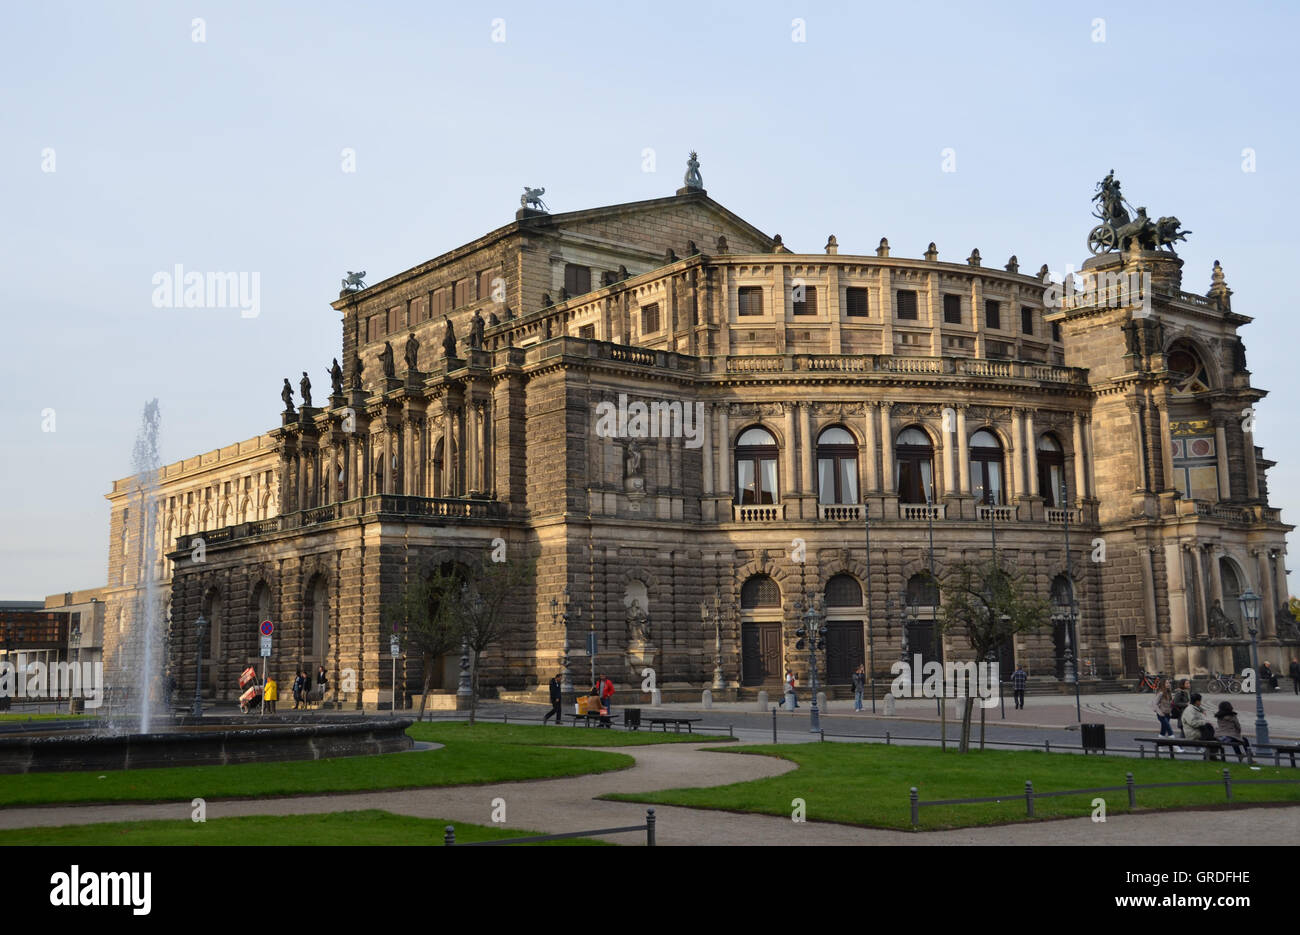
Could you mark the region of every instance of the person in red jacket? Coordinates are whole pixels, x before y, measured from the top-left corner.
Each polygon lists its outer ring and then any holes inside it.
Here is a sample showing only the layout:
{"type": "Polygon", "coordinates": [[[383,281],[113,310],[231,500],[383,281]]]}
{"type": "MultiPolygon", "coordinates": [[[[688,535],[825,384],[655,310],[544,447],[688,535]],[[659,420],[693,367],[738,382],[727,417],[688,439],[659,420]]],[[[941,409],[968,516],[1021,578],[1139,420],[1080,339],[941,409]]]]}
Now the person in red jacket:
{"type": "Polygon", "coordinates": [[[612,698],[615,692],[613,682],[601,674],[598,678],[592,693],[598,695],[600,699],[602,711],[600,726],[608,728],[612,727],[611,717],[612,713],[612,698]]]}

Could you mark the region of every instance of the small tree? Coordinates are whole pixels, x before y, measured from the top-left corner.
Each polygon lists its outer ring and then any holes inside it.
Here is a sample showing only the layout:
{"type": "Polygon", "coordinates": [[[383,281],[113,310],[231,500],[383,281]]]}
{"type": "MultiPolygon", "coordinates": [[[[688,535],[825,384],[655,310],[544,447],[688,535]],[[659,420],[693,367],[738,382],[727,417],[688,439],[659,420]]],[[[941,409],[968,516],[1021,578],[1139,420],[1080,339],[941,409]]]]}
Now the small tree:
{"type": "MultiPolygon", "coordinates": [[[[995,561],[959,563],[951,567],[943,582],[944,601],[940,617],[940,626],[943,631],[963,633],[976,655],[977,662],[983,662],[1006,639],[1017,633],[1038,629],[1050,621],[1049,602],[1029,591],[1023,574],[1005,568],[995,561]]],[[[960,752],[968,752],[974,696],[967,695],[963,714],[960,752]]],[[[981,747],[983,742],[984,709],[981,705],[981,747]]]]}
{"type": "Polygon", "coordinates": [[[475,722],[477,699],[479,692],[479,661],[482,654],[506,635],[510,626],[510,618],[507,612],[508,604],[518,600],[519,591],[533,578],[533,562],[485,562],[470,572],[457,593],[455,602],[458,627],[472,653],[470,725],[475,722]]]}
{"type": "MultiPolygon", "coordinates": [[[[454,572],[437,568],[423,571],[408,583],[396,599],[383,605],[380,615],[385,624],[401,635],[408,648],[412,648],[421,655],[423,666],[423,683],[419,720],[423,719],[436,660],[457,648],[462,638],[462,621],[458,611],[456,596],[460,594],[461,578],[454,572]]],[[[394,700],[396,704],[396,685],[394,685],[394,700]]]]}

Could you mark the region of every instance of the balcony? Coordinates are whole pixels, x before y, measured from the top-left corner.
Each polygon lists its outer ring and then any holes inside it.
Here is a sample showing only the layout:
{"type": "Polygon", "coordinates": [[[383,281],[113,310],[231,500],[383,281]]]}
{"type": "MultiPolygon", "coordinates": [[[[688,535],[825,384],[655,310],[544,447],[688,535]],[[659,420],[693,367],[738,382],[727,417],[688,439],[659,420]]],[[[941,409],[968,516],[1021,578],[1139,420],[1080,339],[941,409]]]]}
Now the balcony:
{"type": "Polygon", "coordinates": [[[1279,509],[1256,505],[1237,506],[1202,500],[1178,500],[1177,505],[1178,515],[1193,515],[1236,525],[1247,525],[1277,523],[1281,521],[1279,509]]]}
{"type": "Polygon", "coordinates": [[[1083,369],[1019,360],[877,354],[768,354],[734,355],[725,358],[707,359],[706,367],[717,370],[721,361],[726,374],[772,374],[801,372],[962,376],[1081,385],[1086,383],[1086,373],[1083,369]]]}
{"type": "Polygon", "coordinates": [[[845,522],[850,521],[863,522],[863,506],[856,504],[822,504],[818,503],[818,516],[820,520],[845,522]]]}
{"type": "Polygon", "coordinates": [[[1005,505],[995,505],[979,504],[976,508],[977,519],[983,522],[1012,522],[1016,520],[1017,512],[1015,506],[1005,505]]]}
{"type": "Polygon", "coordinates": [[[733,504],[733,521],[738,523],[755,524],[761,524],[781,521],[785,520],[785,503],[779,504],[747,505],[733,504]]]}
{"type": "Polygon", "coordinates": [[[1064,524],[1067,522],[1074,524],[1080,524],[1082,521],[1082,511],[1078,508],[1048,508],[1045,510],[1047,522],[1053,524],[1064,524]]]}
{"type": "Polygon", "coordinates": [[[946,514],[946,504],[927,505],[923,504],[908,504],[900,503],[898,506],[900,519],[908,521],[940,521],[944,519],[946,514]]]}

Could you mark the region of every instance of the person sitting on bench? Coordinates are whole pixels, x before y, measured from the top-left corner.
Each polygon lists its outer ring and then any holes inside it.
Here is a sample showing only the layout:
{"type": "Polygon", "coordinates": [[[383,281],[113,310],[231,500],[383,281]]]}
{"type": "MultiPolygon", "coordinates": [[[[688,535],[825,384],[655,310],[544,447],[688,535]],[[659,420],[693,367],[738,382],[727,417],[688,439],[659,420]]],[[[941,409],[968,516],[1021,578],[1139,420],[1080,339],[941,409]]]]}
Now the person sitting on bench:
{"type": "Polygon", "coordinates": [[[1244,736],[1239,719],[1230,702],[1225,700],[1219,704],[1216,714],[1217,727],[1216,737],[1220,742],[1231,745],[1240,761],[1244,760],[1241,747],[1243,744],[1249,753],[1250,746],[1249,742],[1244,736]]]}
{"type": "Polygon", "coordinates": [[[1190,696],[1190,703],[1181,715],[1181,723],[1184,733],[1189,740],[1199,740],[1208,741],[1215,739],[1214,726],[1209,723],[1205,710],[1201,703],[1202,697],[1200,693],[1193,692],[1190,696]]]}

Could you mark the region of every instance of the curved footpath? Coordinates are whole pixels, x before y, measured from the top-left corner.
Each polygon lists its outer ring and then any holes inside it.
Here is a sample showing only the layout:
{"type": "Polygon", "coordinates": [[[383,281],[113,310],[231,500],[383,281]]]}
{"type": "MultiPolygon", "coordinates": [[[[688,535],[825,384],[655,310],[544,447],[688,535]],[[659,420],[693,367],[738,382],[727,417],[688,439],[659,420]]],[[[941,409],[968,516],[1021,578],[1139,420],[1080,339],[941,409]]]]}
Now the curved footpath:
{"type": "MultiPolygon", "coordinates": [[[[571,778],[473,786],[248,800],[209,800],[209,819],[247,815],[283,815],[374,809],[421,817],[491,825],[492,801],[499,797],[506,801],[508,826],[555,833],[642,823],[646,805],[595,800],[595,796],[615,792],[643,792],[670,788],[720,785],[777,776],[797,767],[778,758],[701,751],[709,743],[657,745],[610,749],[633,756],[637,765],[624,771],[571,778]]],[[[816,822],[799,823],[783,818],[656,805],[658,820],[657,842],[662,845],[812,845],[1049,844],[1142,845],[1187,843],[1193,839],[1199,844],[1289,844],[1291,836],[1282,829],[1300,827],[1300,806],[1112,816],[1105,824],[1083,818],[941,832],[912,833],[816,822]]],[[[0,809],[0,829],[119,821],[190,820],[189,800],[174,803],[36,807],[0,809]]],[[[643,844],[643,832],[609,836],[608,840],[624,844],[643,844]]]]}

